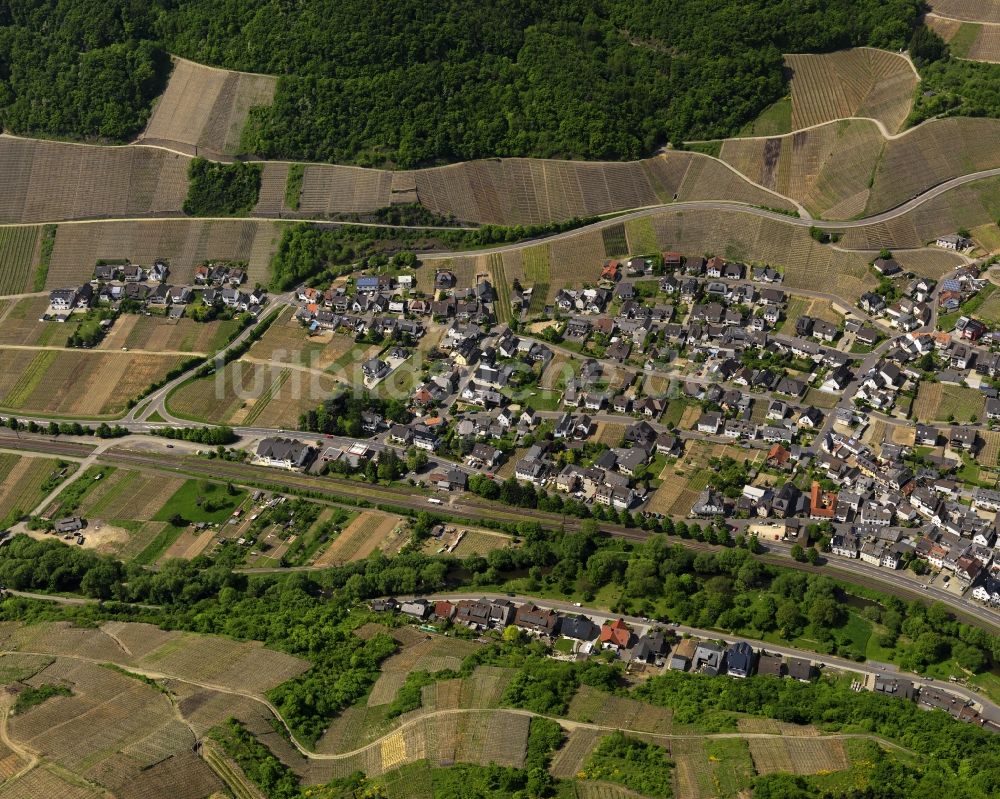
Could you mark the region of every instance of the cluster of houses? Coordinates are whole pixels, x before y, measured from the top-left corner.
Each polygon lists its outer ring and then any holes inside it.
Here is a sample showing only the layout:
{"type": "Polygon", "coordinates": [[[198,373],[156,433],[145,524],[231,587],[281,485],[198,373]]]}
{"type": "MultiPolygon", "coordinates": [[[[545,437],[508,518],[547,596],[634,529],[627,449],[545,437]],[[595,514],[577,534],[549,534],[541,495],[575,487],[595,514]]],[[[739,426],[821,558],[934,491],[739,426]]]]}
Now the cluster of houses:
{"type": "Polygon", "coordinates": [[[296,294],[300,305],[296,317],[312,330],[346,330],[359,335],[375,329],[387,337],[398,331],[418,339],[425,332],[420,318],[428,318],[440,323],[451,321],[478,326],[492,324],[495,317],[493,306],[498,297],[489,279],[481,276],[473,287],[457,288],[455,275],[447,270],[438,270],[434,280],[434,296],[428,299],[417,292],[414,274],[357,275],[352,284],[332,286],[325,290],[309,287],[301,287],[296,294]]]}
{"type": "MultiPolygon", "coordinates": [[[[669,629],[654,625],[636,630],[622,618],[605,620],[600,623],[584,613],[561,613],[529,602],[521,604],[502,598],[463,599],[454,601],[419,598],[400,600],[389,598],[372,600],[370,607],[374,612],[397,612],[424,624],[452,624],[480,632],[514,627],[529,635],[553,642],[562,638],[572,642],[572,658],[584,659],[599,651],[610,651],[631,667],[654,667],[741,679],[756,675],[786,678],[806,683],[813,681],[819,673],[812,661],[801,657],[786,657],[755,648],[745,641],[724,642],[677,636],[669,629]]],[[[918,685],[903,677],[871,673],[854,687],[919,703],[923,708],[943,710],[957,719],[999,731],[998,725],[982,717],[970,701],[932,685],[918,685]]]]}
{"type": "Polygon", "coordinates": [[[63,288],[52,290],[49,295],[49,309],[42,317],[42,321],[64,322],[73,310],[84,310],[98,305],[117,307],[125,300],[143,307],[165,310],[170,316],[177,318],[184,315],[186,307],[196,302],[209,306],[231,309],[240,312],[256,312],[263,307],[267,300],[265,291],[259,287],[247,290],[242,287],[248,277],[243,267],[227,262],[202,264],[195,268],[194,285],[172,285],[167,282],[170,270],[166,262],[158,259],[148,268],[127,261],[100,262],[96,265],[93,279],[77,288],[63,288]]]}

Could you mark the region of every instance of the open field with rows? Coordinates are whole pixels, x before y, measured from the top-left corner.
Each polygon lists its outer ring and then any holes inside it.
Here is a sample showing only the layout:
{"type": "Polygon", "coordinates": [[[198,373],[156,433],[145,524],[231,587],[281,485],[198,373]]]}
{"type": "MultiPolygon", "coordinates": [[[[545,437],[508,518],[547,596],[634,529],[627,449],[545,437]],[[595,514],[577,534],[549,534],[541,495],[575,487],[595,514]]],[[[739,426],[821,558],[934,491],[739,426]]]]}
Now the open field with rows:
{"type": "Polygon", "coordinates": [[[607,726],[613,726],[636,731],[668,735],[671,731],[672,710],[656,706],[636,700],[612,695],[585,685],[580,687],[570,703],[567,717],[573,720],[607,726]]]}
{"type": "Polygon", "coordinates": [[[214,221],[173,219],[156,221],[112,222],[63,226],[58,230],[45,289],[78,285],[92,278],[96,260],[128,259],[134,263],[149,266],[155,259],[164,258],[170,263],[170,283],[192,283],[195,266],[209,260],[247,261],[248,284],[260,283],[267,284],[270,278],[270,261],[280,238],[281,224],[265,221],[214,221]]]}
{"type": "Polygon", "coordinates": [[[21,515],[32,512],[45,496],[42,487],[50,478],[54,478],[62,469],[54,458],[28,457],[12,454],[0,453],[0,525],[5,527],[14,521],[21,515]]]}
{"type": "Polygon", "coordinates": [[[757,738],[749,739],[749,748],[752,755],[754,767],[759,774],[768,774],[778,772],[798,774],[815,774],[841,770],[849,767],[848,759],[841,741],[815,737],[790,737],[765,739],[757,738]]]}
{"type": "Polygon", "coordinates": [[[151,215],[163,212],[179,214],[187,191],[188,158],[160,150],[130,147],[98,147],[57,142],[0,137],[0,182],[6,187],[0,199],[0,222],[45,222],[62,220],[151,215]]]}
{"type": "Polygon", "coordinates": [[[942,421],[953,420],[960,423],[980,420],[985,404],[985,397],[979,390],[962,386],[922,381],[913,407],[913,419],[920,421],[942,421]]]}
{"type": "Polygon", "coordinates": [[[1000,0],[932,0],[928,4],[933,12],[943,16],[961,20],[1000,23],[1000,0]]]}
{"type": "Polygon", "coordinates": [[[38,258],[39,227],[10,227],[0,229],[0,294],[14,294],[32,290],[34,269],[38,258]]]}
{"type": "Polygon", "coordinates": [[[402,523],[402,519],[395,515],[372,511],[363,511],[338,535],[324,552],[316,560],[316,566],[337,565],[351,561],[363,559],[376,549],[392,552],[404,543],[404,537],[393,534],[402,523]]]}
{"type": "Polygon", "coordinates": [[[262,693],[308,669],[307,661],[263,647],[259,642],[240,642],[220,637],[161,630],[151,625],[125,622],[110,622],[96,629],[75,628],[68,623],[59,622],[14,628],[5,642],[6,647],[54,655],[78,656],[116,663],[124,667],[132,666],[183,679],[207,682],[221,687],[262,693]]]}
{"type": "Polygon", "coordinates": [[[111,353],[91,350],[41,351],[0,349],[0,407],[35,413],[80,416],[116,416],[124,410],[130,398],[136,397],[152,383],[182,361],[185,357],[115,352],[111,353]]]}
{"type": "Polygon", "coordinates": [[[103,350],[119,350],[123,347],[133,350],[184,352],[210,354],[222,348],[238,327],[235,321],[197,322],[189,318],[173,319],[157,315],[148,316],[132,314],[127,314],[119,317],[98,347],[103,350]]]}
{"type": "Polygon", "coordinates": [[[671,758],[675,763],[675,786],[677,799],[706,799],[710,797],[734,797],[747,786],[754,775],[753,764],[746,741],[741,739],[687,739],[671,741],[671,758]]]}
{"type": "Polygon", "coordinates": [[[86,516],[106,520],[116,519],[146,521],[153,519],[184,482],[183,478],[123,469],[116,469],[90,488],[81,501],[80,512],[86,516]]]}
{"type": "Polygon", "coordinates": [[[222,372],[182,384],[168,396],[168,410],[181,418],[214,423],[251,424],[281,428],[296,425],[300,413],[314,408],[331,395],[341,384],[330,374],[308,369],[241,359],[227,365],[222,372]]]}
{"type": "Polygon", "coordinates": [[[162,144],[195,154],[235,155],[239,152],[240,139],[249,110],[253,106],[269,105],[273,100],[277,77],[249,74],[218,69],[175,58],[172,72],[163,95],[157,100],[142,139],[151,143],[162,144]]]}
{"type": "Polygon", "coordinates": [[[886,141],[876,125],[866,120],[843,120],[806,131],[765,139],[728,139],[723,144],[720,157],[751,179],[775,191],[798,200],[814,215],[832,219],[848,219],[862,214],[868,204],[870,180],[886,141]]]}
{"type": "Polygon", "coordinates": [[[917,76],[907,59],[897,54],[870,48],[857,48],[823,55],[786,55],[786,65],[791,70],[792,130],[844,117],[869,117],[880,120],[890,132],[897,132],[909,113],[913,93],[918,81],[917,76]]]}

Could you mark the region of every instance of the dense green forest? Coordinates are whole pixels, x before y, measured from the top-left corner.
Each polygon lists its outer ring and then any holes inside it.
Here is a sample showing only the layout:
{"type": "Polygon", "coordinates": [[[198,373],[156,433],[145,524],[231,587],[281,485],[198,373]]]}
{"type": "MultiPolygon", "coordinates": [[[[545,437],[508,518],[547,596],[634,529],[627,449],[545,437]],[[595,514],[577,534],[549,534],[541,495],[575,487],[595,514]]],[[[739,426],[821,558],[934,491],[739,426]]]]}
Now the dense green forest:
{"type": "Polygon", "coordinates": [[[158,16],[158,5],[137,0],[0,0],[0,122],[5,130],[19,134],[77,138],[99,138],[114,141],[125,140],[142,129],[147,120],[152,100],[163,91],[171,64],[153,30],[158,16]]]}
{"type": "Polygon", "coordinates": [[[585,0],[400,0],[373,4],[365,0],[155,0],[110,0],[1,0],[0,13],[0,113],[5,127],[13,132],[123,140],[140,130],[167,71],[166,51],[217,66],[281,75],[273,107],[255,110],[245,133],[245,148],[265,156],[404,166],[507,155],[624,159],[646,154],[665,142],[730,135],[786,92],[781,52],[823,51],[865,44],[898,49],[910,40],[919,0],[585,0]]]}
{"type": "Polygon", "coordinates": [[[249,213],[258,202],[262,170],[261,165],[238,162],[231,164],[216,163],[197,156],[191,161],[188,171],[189,182],[188,193],[183,205],[183,212],[193,216],[231,216],[249,213]]]}

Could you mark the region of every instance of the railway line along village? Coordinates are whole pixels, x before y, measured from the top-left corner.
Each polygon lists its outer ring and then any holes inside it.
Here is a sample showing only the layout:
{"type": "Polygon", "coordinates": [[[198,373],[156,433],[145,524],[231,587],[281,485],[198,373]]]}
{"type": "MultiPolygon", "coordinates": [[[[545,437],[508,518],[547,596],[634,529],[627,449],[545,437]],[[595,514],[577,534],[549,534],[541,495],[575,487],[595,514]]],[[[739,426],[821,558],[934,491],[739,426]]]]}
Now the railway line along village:
{"type": "Polygon", "coordinates": [[[0,799],[994,799],[1000,795],[1000,0],[584,0],[536,1],[0,0],[0,799]]]}

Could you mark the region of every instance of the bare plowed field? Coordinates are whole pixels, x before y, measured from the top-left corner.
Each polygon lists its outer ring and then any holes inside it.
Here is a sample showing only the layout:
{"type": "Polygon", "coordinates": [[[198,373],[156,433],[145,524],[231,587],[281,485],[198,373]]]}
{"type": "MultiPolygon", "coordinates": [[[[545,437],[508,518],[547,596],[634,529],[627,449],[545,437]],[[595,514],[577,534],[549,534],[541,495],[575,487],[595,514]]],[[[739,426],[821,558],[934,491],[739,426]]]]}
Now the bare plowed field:
{"type": "Polygon", "coordinates": [[[786,56],[786,64],[792,71],[791,89],[792,101],[792,128],[798,129],[840,118],[855,116],[879,119],[890,132],[896,132],[908,115],[917,81],[917,75],[907,60],[898,54],[867,48],[856,48],[823,55],[805,55],[795,54],[786,56]]]}
{"type": "Polygon", "coordinates": [[[248,261],[248,279],[250,284],[270,282],[269,264],[280,237],[281,224],[264,221],[237,221],[165,220],[159,221],[95,223],[60,227],[52,254],[46,289],[77,285],[92,278],[96,260],[128,259],[135,263],[148,265],[158,258],[168,259],[171,271],[170,278],[171,283],[192,283],[194,267],[208,260],[248,261]]]}
{"type": "Polygon", "coordinates": [[[254,106],[270,105],[273,100],[277,77],[234,72],[205,66],[176,58],[166,90],[157,102],[142,139],[155,143],[174,146],[185,152],[212,155],[233,155],[239,152],[240,139],[249,109],[254,106]]]}
{"type": "Polygon", "coordinates": [[[0,137],[0,182],[5,189],[0,196],[0,222],[39,222],[106,217],[142,216],[165,212],[179,214],[187,191],[188,158],[157,149],[130,147],[104,147],[0,137]]]}

